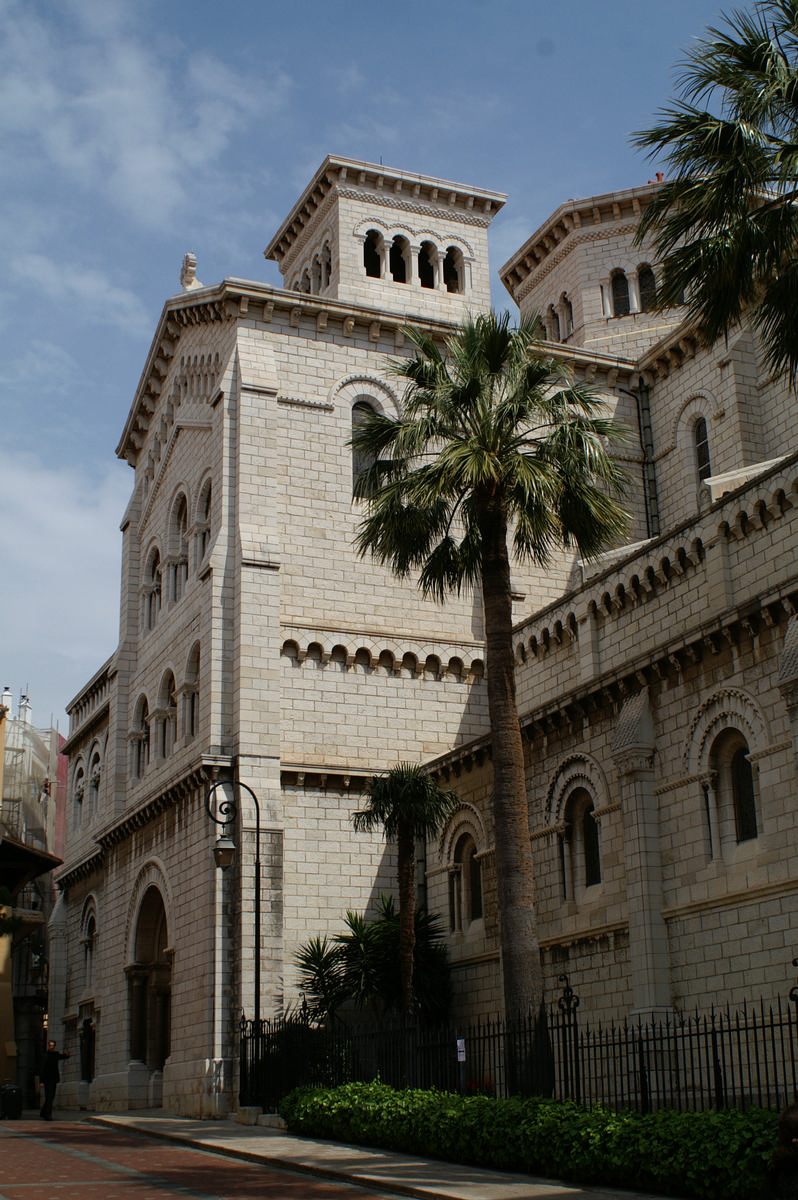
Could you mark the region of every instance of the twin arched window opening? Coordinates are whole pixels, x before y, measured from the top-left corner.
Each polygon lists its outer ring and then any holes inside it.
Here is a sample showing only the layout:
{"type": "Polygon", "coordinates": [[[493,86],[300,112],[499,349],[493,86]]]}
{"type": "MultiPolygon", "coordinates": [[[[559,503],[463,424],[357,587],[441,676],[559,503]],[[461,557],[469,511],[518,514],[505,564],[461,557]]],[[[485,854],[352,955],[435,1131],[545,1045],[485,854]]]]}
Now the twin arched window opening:
{"type": "MultiPolygon", "coordinates": [[[[190,539],[188,502],[185,493],[181,492],[175,501],[169,519],[167,538],[167,557],[162,560],[158,548],[151,549],[145,569],[142,591],[141,624],[145,632],[154,629],[158,622],[164,599],[164,584],[166,604],[175,604],[181,600],[185,592],[189,576],[190,539]]],[[[211,546],[212,518],[212,485],[209,478],[202,487],[197,505],[193,532],[194,564],[197,572],[205,559],[211,546]]]]}
{"type": "Polygon", "coordinates": [[[562,897],[565,901],[578,900],[585,889],[601,883],[601,872],[598,824],[594,814],[594,801],[585,788],[576,788],[569,796],[565,804],[563,824],[559,837],[560,872],[562,897]]]}
{"type": "Polygon", "coordinates": [[[197,737],[199,725],[200,647],[197,642],[189,655],[183,686],[178,688],[173,671],[167,671],[161,681],[156,708],[150,711],[146,697],[141,696],[136,707],[132,728],[129,737],[131,748],[130,770],[134,778],[141,779],[149,767],[152,747],[159,762],[166,761],[178,747],[180,737],[185,743],[197,737]]]}
{"type": "Polygon", "coordinates": [[[481,919],[483,915],[483,899],[482,872],[476,844],[473,837],[466,832],[456,841],[452,866],[449,873],[449,891],[450,927],[453,932],[464,932],[473,922],[481,919]]]}
{"type": "Polygon", "coordinates": [[[709,858],[713,860],[722,859],[739,844],[757,839],[759,834],[755,777],[747,741],[738,729],[726,729],[713,742],[709,758],[710,774],[703,787],[709,858]]]}
{"type": "Polygon", "coordinates": [[[610,290],[611,316],[616,317],[627,316],[634,312],[648,312],[653,310],[657,303],[657,291],[656,278],[653,270],[647,263],[639,267],[630,284],[630,280],[621,268],[613,272],[610,279],[610,290]]]}

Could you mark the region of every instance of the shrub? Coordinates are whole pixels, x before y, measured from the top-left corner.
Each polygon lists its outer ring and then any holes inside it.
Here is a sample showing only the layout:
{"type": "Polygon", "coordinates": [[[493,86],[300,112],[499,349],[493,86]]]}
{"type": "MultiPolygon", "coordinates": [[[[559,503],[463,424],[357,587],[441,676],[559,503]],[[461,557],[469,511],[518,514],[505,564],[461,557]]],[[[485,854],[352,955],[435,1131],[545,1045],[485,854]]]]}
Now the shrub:
{"type": "Polygon", "coordinates": [[[514,1170],[587,1184],[636,1188],[704,1200],[746,1200],[758,1194],[776,1138],[777,1113],[763,1110],[684,1113],[668,1110],[645,1115],[629,1111],[621,1112],[546,1099],[497,1099],[431,1091],[395,1090],[379,1082],[369,1084],[353,1083],[334,1089],[301,1088],[286,1097],[279,1108],[291,1131],[501,1170],[514,1170]]]}

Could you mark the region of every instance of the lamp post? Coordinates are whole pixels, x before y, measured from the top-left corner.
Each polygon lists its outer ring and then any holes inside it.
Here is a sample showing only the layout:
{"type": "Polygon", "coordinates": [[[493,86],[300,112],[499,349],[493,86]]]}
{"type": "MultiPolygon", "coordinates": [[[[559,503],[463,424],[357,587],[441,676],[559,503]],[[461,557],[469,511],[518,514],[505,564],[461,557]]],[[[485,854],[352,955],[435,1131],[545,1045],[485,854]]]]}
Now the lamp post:
{"type": "Polygon", "coordinates": [[[258,798],[252,789],[238,780],[229,781],[216,779],[209,787],[206,798],[207,813],[213,822],[224,827],[214,847],[214,858],[217,868],[225,870],[232,865],[235,855],[235,845],[227,830],[233,823],[240,809],[240,793],[242,788],[251,798],[255,806],[256,816],[255,887],[254,906],[255,932],[255,962],[254,967],[255,999],[254,1004],[256,1033],[260,1030],[260,878],[260,815],[258,798]],[[227,794],[220,801],[216,802],[216,791],[220,788],[232,788],[232,797],[227,794]]]}

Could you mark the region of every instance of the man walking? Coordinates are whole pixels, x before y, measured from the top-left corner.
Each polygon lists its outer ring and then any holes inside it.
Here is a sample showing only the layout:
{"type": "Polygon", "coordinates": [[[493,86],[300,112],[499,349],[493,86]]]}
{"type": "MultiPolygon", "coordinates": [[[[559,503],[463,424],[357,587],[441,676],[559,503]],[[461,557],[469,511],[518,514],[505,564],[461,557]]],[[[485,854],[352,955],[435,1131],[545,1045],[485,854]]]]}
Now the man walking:
{"type": "Polygon", "coordinates": [[[51,1040],[47,1045],[47,1050],[44,1056],[40,1078],[44,1088],[44,1102],[40,1111],[40,1117],[44,1120],[52,1120],[52,1111],[57,1085],[60,1080],[59,1061],[70,1057],[70,1052],[59,1053],[56,1049],[56,1042],[51,1040]]]}

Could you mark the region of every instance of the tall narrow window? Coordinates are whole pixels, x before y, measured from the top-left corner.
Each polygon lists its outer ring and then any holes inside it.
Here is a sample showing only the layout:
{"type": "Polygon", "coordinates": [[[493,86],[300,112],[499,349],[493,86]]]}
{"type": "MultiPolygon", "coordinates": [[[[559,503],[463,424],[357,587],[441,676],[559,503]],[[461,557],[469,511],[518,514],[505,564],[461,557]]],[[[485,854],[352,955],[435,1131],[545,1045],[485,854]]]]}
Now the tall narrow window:
{"type": "MultiPolygon", "coordinates": [[[[358,400],[352,406],[352,430],[353,436],[358,429],[376,413],[374,407],[366,400],[358,400]]],[[[362,474],[372,466],[374,459],[353,445],[352,450],[352,462],[353,486],[362,474]]]]}
{"type": "Polygon", "coordinates": [[[159,552],[155,550],[150,557],[145,576],[144,605],[144,627],[149,630],[155,627],[161,607],[161,565],[159,552]]]}
{"type": "Polygon", "coordinates": [[[389,263],[390,272],[394,282],[403,284],[407,282],[408,272],[407,256],[409,252],[409,246],[406,239],[397,236],[393,240],[390,248],[389,263]]]}
{"type": "Polygon", "coordinates": [[[188,508],[185,496],[181,495],[176,503],[172,513],[171,527],[170,548],[172,583],[172,599],[175,603],[182,598],[188,574],[188,508]]]}
{"type": "Polygon", "coordinates": [[[197,567],[203,561],[210,547],[211,537],[212,485],[209,479],[204,485],[201,493],[197,511],[197,525],[196,529],[197,545],[197,567]]]}
{"type": "Polygon", "coordinates": [[[654,272],[650,266],[644,266],[640,268],[638,275],[638,281],[640,297],[640,307],[643,312],[652,310],[656,305],[657,298],[656,289],[656,281],[654,272]]]}
{"type": "Polygon", "coordinates": [[[618,317],[629,315],[630,311],[630,304],[629,287],[627,277],[621,270],[612,275],[611,281],[613,316],[618,317]]]}
{"type": "Polygon", "coordinates": [[[381,264],[379,248],[380,238],[378,231],[372,230],[367,233],[364,243],[364,264],[366,276],[374,278],[380,278],[381,274],[381,264]]]}
{"type": "Polygon", "coordinates": [[[435,287],[435,265],[436,257],[435,248],[431,242],[423,242],[420,248],[418,256],[418,273],[420,286],[431,289],[435,287]]]}
{"type": "Polygon", "coordinates": [[[200,647],[197,643],[192,649],[187,666],[184,690],[185,704],[183,725],[185,738],[192,739],[197,736],[199,725],[199,695],[200,673],[200,647]]]}
{"type": "Polygon", "coordinates": [[[136,778],[142,778],[149,764],[150,750],[150,724],[148,704],[146,698],[142,697],[137,707],[137,713],[131,738],[133,754],[133,773],[136,778]]]}
{"type": "Polygon", "coordinates": [[[578,900],[585,889],[601,883],[600,845],[598,825],[595,818],[593,798],[585,788],[577,788],[569,796],[565,806],[559,853],[563,899],[578,900]]]}
{"type": "Polygon", "coordinates": [[[463,292],[463,265],[461,252],[455,246],[449,246],[443,264],[444,285],[448,293],[460,294],[463,292]]]}
{"type": "Polygon", "coordinates": [[[707,425],[705,417],[701,416],[696,420],[693,430],[696,466],[699,483],[711,476],[711,467],[707,425]]]}
{"type": "Polygon", "coordinates": [[[734,728],[727,728],[713,741],[709,762],[709,781],[706,787],[712,858],[728,857],[740,843],[754,841],[759,835],[755,781],[748,744],[742,733],[734,728]]]}
{"type": "Polygon", "coordinates": [[[465,931],[472,922],[483,918],[482,872],[476,844],[472,836],[466,833],[459,838],[455,846],[453,861],[450,871],[450,928],[454,931],[465,931]]]}
{"type": "Polygon", "coordinates": [[[322,289],[326,289],[329,285],[331,279],[332,261],[331,248],[329,242],[325,242],[322,249],[321,264],[321,285],[322,289]]]}
{"type": "Polygon", "coordinates": [[[732,755],[730,767],[736,838],[738,843],[755,839],[758,835],[758,831],[755,802],[753,774],[746,747],[741,746],[732,755]]]}

